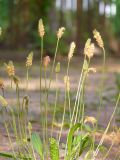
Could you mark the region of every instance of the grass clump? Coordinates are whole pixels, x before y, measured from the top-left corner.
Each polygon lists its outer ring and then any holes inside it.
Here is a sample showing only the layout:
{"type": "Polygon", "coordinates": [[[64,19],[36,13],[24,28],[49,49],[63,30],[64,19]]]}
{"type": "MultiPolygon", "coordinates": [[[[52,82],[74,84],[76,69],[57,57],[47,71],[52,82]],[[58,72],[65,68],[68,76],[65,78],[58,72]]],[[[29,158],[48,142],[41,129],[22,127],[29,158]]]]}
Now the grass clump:
{"type": "MultiPolygon", "coordinates": [[[[75,103],[71,102],[71,87],[69,69],[70,71],[70,63],[72,59],[76,47],[75,42],[70,43],[70,48],[68,54],[66,73],[64,77],[64,84],[65,88],[64,95],[64,99],[62,111],[62,118],[61,122],[58,126],[59,131],[57,136],[53,136],[53,132],[55,131],[54,124],[58,124],[55,121],[57,106],[59,106],[58,99],[58,94],[60,88],[56,87],[54,106],[52,117],[52,122],[49,128],[49,123],[48,114],[48,108],[50,105],[48,100],[52,81],[55,73],[55,83],[57,84],[59,78],[60,68],[60,62],[57,62],[56,57],[58,52],[59,46],[60,41],[64,35],[65,29],[64,27],[59,28],[56,35],[57,41],[56,47],[49,79],[49,83],[46,82],[47,78],[47,71],[49,67],[49,63],[51,62],[49,55],[44,57],[44,44],[45,28],[42,20],[40,19],[38,27],[39,35],[41,39],[40,61],[39,63],[40,79],[39,89],[40,95],[40,110],[42,118],[40,119],[40,123],[42,134],[41,138],[38,133],[34,132],[32,128],[32,125],[28,117],[29,104],[30,102],[28,95],[29,91],[29,73],[33,63],[33,52],[30,52],[26,60],[26,94],[21,101],[20,96],[20,89],[19,85],[20,81],[15,72],[15,68],[12,61],[7,64],[5,64],[6,70],[11,81],[11,90],[12,88],[12,83],[14,83],[16,90],[16,101],[17,115],[14,109],[8,103],[5,97],[4,92],[4,84],[1,78],[0,83],[0,87],[2,90],[3,95],[0,95],[0,101],[2,109],[2,114],[4,121],[4,125],[8,136],[11,149],[11,153],[0,153],[0,156],[8,158],[25,160],[23,159],[38,160],[36,159],[47,160],[49,159],[54,160],[60,160],[61,158],[65,160],[73,160],[78,159],[82,156],[84,160],[95,160],[100,150],[100,148],[103,144],[106,135],[109,129],[119,103],[120,95],[119,92],[115,107],[111,116],[108,124],[99,143],[96,146],[95,137],[95,132],[97,131],[98,127],[100,112],[102,105],[102,95],[104,87],[105,61],[105,53],[104,44],[100,34],[97,30],[93,30],[94,37],[97,42],[99,46],[103,51],[103,69],[101,83],[100,96],[100,100],[97,118],[88,116],[85,116],[85,96],[86,82],[89,72],[96,73],[96,68],[91,67],[91,60],[94,55],[95,47],[94,43],[91,42],[91,39],[88,39],[85,45],[84,52],[84,59],[82,68],[79,79],[78,88],[76,94],[75,103]],[[69,109],[69,123],[67,131],[66,139],[64,141],[64,153],[62,158],[60,150],[62,149],[61,142],[63,131],[65,124],[65,119],[67,108],[69,109]],[[44,94],[45,99],[42,102],[42,78],[44,78],[45,87],[44,94]],[[15,136],[15,140],[17,148],[14,147],[10,132],[11,128],[15,136]],[[10,121],[6,121],[6,116],[9,110],[12,119],[10,121]]],[[[109,149],[106,154],[108,156],[109,149]]]]}

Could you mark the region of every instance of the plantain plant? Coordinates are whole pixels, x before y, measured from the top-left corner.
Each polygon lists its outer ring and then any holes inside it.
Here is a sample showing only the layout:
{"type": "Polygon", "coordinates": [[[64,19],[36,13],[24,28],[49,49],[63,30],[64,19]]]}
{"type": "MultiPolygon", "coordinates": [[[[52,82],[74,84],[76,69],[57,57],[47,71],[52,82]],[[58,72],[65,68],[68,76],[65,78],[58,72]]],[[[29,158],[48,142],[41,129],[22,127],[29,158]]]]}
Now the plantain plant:
{"type": "Polygon", "coordinates": [[[108,124],[98,145],[95,141],[95,132],[96,132],[99,120],[99,114],[102,104],[102,94],[104,87],[105,61],[105,53],[104,44],[100,34],[97,30],[94,30],[93,33],[95,39],[98,45],[102,48],[103,52],[103,69],[101,82],[100,97],[100,101],[98,115],[97,119],[94,117],[85,116],[85,94],[86,82],[89,72],[95,73],[96,69],[91,66],[91,60],[94,55],[95,47],[90,38],[86,42],[84,50],[84,59],[82,69],[80,75],[76,96],[74,104],[71,101],[71,97],[70,74],[69,72],[70,68],[70,64],[76,47],[75,42],[72,42],[68,53],[66,73],[64,77],[65,94],[64,97],[62,119],[60,125],[60,127],[57,138],[53,136],[55,119],[57,110],[58,98],[58,94],[59,88],[57,87],[56,89],[54,107],[52,118],[51,131],[48,130],[48,107],[50,108],[49,100],[48,100],[53,79],[55,72],[56,82],[57,85],[59,76],[60,68],[60,64],[56,59],[58,52],[59,48],[59,44],[63,36],[65,31],[64,26],[58,29],[56,37],[57,41],[49,79],[49,83],[47,85],[47,72],[49,68],[50,60],[49,56],[44,56],[44,44],[45,28],[42,20],[40,18],[38,28],[39,34],[41,41],[41,45],[39,62],[40,72],[40,90],[39,88],[40,96],[40,108],[42,120],[40,118],[40,123],[42,130],[42,134],[41,138],[39,134],[33,131],[31,122],[29,120],[28,115],[29,105],[30,101],[28,96],[29,90],[29,73],[33,63],[33,51],[27,57],[25,65],[26,67],[26,94],[21,101],[20,94],[20,89],[19,84],[21,80],[20,80],[16,74],[14,65],[12,61],[9,61],[7,65],[5,62],[5,67],[9,78],[11,82],[11,91],[14,84],[16,91],[16,98],[15,109],[11,106],[8,103],[4,93],[4,81],[0,78],[0,87],[2,91],[2,95],[0,95],[0,101],[2,109],[2,114],[4,122],[5,129],[8,136],[11,152],[9,153],[4,152],[0,152],[0,157],[3,157],[16,160],[38,160],[36,159],[47,160],[49,159],[54,160],[58,160],[62,159],[67,160],[78,160],[81,156],[85,160],[95,160],[98,154],[103,143],[119,104],[120,94],[119,92],[115,107],[108,124]],[[69,109],[69,127],[67,133],[66,140],[64,140],[64,153],[62,158],[61,153],[62,146],[61,142],[65,121],[66,112],[67,106],[69,109]],[[11,136],[11,129],[14,134],[17,147],[14,147],[13,140],[11,136]],[[44,78],[45,88],[45,93],[42,92],[42,78],[44,78]],[[42,104],[42,94],[45,94],[45,99],[42,104]],[[10,112],[11,119],[9,121],[6,119],[10,112]],[[47,133],[50,132],[51,134],[47,133]]]}

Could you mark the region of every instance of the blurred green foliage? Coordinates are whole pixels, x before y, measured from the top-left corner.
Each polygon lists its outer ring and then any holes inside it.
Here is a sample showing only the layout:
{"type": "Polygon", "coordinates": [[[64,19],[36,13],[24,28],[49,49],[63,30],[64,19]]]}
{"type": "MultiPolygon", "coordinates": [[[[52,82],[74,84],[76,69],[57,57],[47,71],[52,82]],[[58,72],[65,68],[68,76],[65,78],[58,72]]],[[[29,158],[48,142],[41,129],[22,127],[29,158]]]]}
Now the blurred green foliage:
{"type": "MultiPolygon", "coordinates": [[[[67,9],[64,9],[67,1],[60,1],[60,6],[56,8],[56,0],[0,0],[0,25],[3,30],[2,36],[0,39],[0,48],[15,49],[40,49],[40,38],[38,34],[38,21],[41,17],[45,25],[46,32],[44,42],[46,50],[45,49],[45,54],[53,55],[55,49],[56,41],[56,32],[59,27],[64,26],[66,29],[65,34],[61,42],[60,41],[59,53],[63,55],[67,54],[68,50],[67,46],[71,41],[76,40],[77,51],[79,54],[83,48],[85,42],[87,38],[92,37],[92,32],[95,27],[100,31],[101,35],[104,35],[104,39],[109,45],[109,35],[107,35],[108,31],[108,27],[106,24],[107,21],[111,19],[110,26],[114,27],[109,31],[113,37],[115,35],[119,41],[120,37],[120,0],[107,0],[109,1],[101,0],[102,1],[95,0],[94,6],[90,0],[88,1],[89,3],[87,10],[81,7],[80,7],[84,1],[82,0],[77,0],[77,5],[76,9],[71,8],[67,9]],[[109,17],[107,17],[105,12],[101,14],[99,12],[99,8],[101,1],[104,5],[102,6],[108,5],[110,8],[110,4],[116,4],[116,15],[109,17]]],[[[71,1],[74,2],[74,0],[71,1]]]]}
{"type": "Polygon", "coordinates": [[[116,8],[116,15],[115,16],[111,18],[113,26],[114,34],[115,32],[116,37],[120,39],[120,0],[115,0],[116,8]]]}

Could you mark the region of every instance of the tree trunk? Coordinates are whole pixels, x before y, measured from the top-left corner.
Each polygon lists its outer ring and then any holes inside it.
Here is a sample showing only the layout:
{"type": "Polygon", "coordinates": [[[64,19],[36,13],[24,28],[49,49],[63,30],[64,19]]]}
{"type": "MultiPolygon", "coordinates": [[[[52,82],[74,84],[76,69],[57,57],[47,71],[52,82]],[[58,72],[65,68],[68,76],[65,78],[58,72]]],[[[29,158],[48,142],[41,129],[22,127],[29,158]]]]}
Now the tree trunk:
{"type": "Polygon", "coordinates": [[[82,0],[77,0],[77,18],[76,16],[77,23],[76,36],[76,42],[77,54],[81,53],[80,52],[80,48],[82,48],[82,37],[83,39],[82,32],[82,11],[83,13],[82,8],[82,0]]]}
{"type": "Polygon", "coordinates": [[[92,9],[90,0],[88,0],[88,6],[87,19],[87,30],[89,34],[90,38],[92,36],[93,24],[93,17],[92,19],[93,15],[93,7],[92,9]]]}
{"type": "Polygon", "coordinates": [[[60,18],[59,25],[60,27],[64,25],[65,27],[65,21],[64,17],[65,17],[64,13],[64,9],[66,1],[67,0],[61,0],[61,4],[60,13],[60,18]]]}

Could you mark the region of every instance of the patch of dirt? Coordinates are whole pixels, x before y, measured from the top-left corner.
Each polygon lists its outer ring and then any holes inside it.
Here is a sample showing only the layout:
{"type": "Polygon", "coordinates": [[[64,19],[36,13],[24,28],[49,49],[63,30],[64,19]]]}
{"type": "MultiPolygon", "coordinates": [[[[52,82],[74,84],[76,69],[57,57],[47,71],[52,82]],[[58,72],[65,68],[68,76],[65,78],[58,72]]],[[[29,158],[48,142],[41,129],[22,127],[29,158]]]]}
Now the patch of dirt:
{"type": "MultiPolygon", "coordinates": [[[[104,99],[100,115],[99,124],[102,128],[106,127],[112,113],[115,105],[114,101],[114,97],[116,93],[116,88],[114,72],[120,72],[120,64],[118,60],[116,59],[108,58],[106,66],[106,70],[105,83],[104,91],[103,95],[104,99]]],[[[94,74],[90,73],[87,81],[86,90],[86,102],[85,115],[88,116],[92,116],[97,117],[97,113],[99,104],[99,94],[100,86],[99,88],[101,77],[101,61],[103,60],[97,59],[93,59],[92,62],[91,67],[95,67],[97,69],[97,73],[94,74]]],[[[42,113],[39,106],[40,93],[39,92],[39,71],[38,62],[36,62],[30,71],[29,91],[28,94],[30,98],[29,115],[29,119],[33,121],[34,121],[34,130],[40,131],[39,130],[39,122],[40,112],[42,113]]],[[[64,84],[63,79],[66,74],[66,65],[67,67],[66,58],[64,61],[62,58],[61,63],[61,71],[59,75],[58,74],[58,79],[59,79],[57,83],[55,81],[55,74],[51,86],[51,91],[49,97],[49,104],[53,104],[55,100],[55,91],[56,87],[59,88],[60,92],[59,100],[61,104],[62,103],[64,102],[64,88],[65,88],[64,84]]],[[[74,57],[71,63],[69,74],[70,78],[72,97],[72,101],[76,100],[75,99],[75,92],[77,89],[80,74],[81,70],[81,66],[83,62],[83,58],[74,57]]],[[[14,85],[12,91],[10,88],[10,81],[7,77],[4,67],[1,66],[1,68],[0,72],[5,82],[5,96],[8,100],[9,104],[16,103],[15,87],[14,85]]],[[[112,160],[112,156],[113,158],[118,152],[118,147],[120,147],[120,136],[119,134],[114,136],[115,138],[112,137],[112,133],[108,133],[106,137],[105,138],[105,143],[108,147],[108,149],[111,144],[113,139],[114,139],[114,144],[112,148],[109,156],[107,160],[112,160]]],[[[26,70],[23,64],[19,65],[16,64],[16,72],[19,77],[20,77],[21,81],[20,86],[21,90],[20,92],[21,100],[26,93],[25,88],[26,90],[26,70]]],[[[1,138],[0,145],[0,151],[7,151],[9,150],[8,139],[5,135],[5,130],[2,123],[3,121],[2,117],[0,115],[0,140],[1,138]]],[[[47,72],[47,87],[49,83],[49,70],[51,69],[51,65],[47,72]]],[[[99,141],[102,135],[100,133],[96,135],[97,141],[99,141]]],[[[42,79],[42,87],[44,93],[44,79],[43,77],[42,79]]],[[[44,96],[41,98],[44,99],[44,96]]],[[[58,132],[57,129],[56,132],[58,132]]],[[[119,123],[118,126],[119,128],[119,123]]],[[[67,132],[66,130],[65,133],[67,132]]],[[[44,73],[43,76],[44,77],[44,73]]]]}

